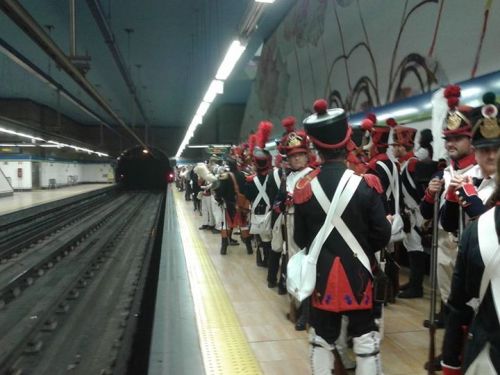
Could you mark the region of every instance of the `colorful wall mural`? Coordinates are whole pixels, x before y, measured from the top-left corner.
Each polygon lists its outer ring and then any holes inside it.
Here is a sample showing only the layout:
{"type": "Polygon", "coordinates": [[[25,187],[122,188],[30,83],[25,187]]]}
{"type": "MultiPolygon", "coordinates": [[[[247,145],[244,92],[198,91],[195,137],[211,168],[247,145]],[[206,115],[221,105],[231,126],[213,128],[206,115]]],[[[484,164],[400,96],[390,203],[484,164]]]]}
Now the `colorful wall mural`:
{"type": "Polygon", "coordinates": [[[299,121],[309,114],[312,103],[318,97],[325,97],[332,106],[344,107],[351,114],[362,112],[420,94],[430,92],[444,85],[466,80],[500,70],[500,23],[492,20],[500,20],[500,0],[299,0],[270,39],[266,41],[261,55],[257,74],[247,106],[241,132],[242,139],[263,119],[269,119],[275,123],[275,133],[281,133],[279,119],[289,115],[295,116],[299,121]]]}

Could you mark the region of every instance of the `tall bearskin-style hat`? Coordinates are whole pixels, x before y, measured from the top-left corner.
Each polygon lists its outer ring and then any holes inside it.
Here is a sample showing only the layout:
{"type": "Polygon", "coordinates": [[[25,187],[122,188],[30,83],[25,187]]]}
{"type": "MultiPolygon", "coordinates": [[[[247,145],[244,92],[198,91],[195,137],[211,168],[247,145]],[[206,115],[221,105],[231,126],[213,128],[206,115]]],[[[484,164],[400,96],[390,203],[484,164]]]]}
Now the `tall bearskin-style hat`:
{"type": "Polygon", "coordinates": [[[330,150],[345,148],[351,137],[352,128],[348,125],[346,113],[342,108],[334,108],[328,109],[328,103],[323,99],[319,99],[314,102],[313,106],[315,113],[307,117],[303,122],[305,131],[317,149],[330,150]]]}
{"type": "Polygon", "coordinates": [[[458,136],[466,136],[471,137],[472,121],[471,123],[472,107],[464,106],[459,106],[459,102],[461,94],[461,88],[457,85],[448,85],[444,92],[444,97],[447,99],[449,110],[444,123],[443,132],[443,137],[458,136]]]}
{"type": "Polygon", "coordinates": [[[413,147],[415,143],[415,139],[417,131],[415,128],[404,126],[397,124],[396,120],[392,118],[386,120],[387,124],[393,128],[393,144],[408,147],[413,147]]]}
{"type": "Polygon", "coordinates": [[[272,157],[269,151],[265,150],[265,146],[270,136],[273,126],[272,122],[266,121],[261,121],[258,127],[258,130],[256,134],[256,145],[253,151],[253,160],[255,167],[258,172],[263,173],[267,172],[272,166],[272,157]]]}
{"type": "Polygon", "coordinates": [[[490,92],[483,95],[483,101],[484,105],[480,108],[480,114],[479,118],[475,123],[472,133],[472,144],[475,148],[498,147],[500,146],[500,122],[498,106],[496,104],[496,97],[494,93],[490,92]]]}
{"type": "Polygon", "coordinates": [[[290,156],[297,153],[309,153],[309,140],[305,132],[300,130],[296,131],[295,128],[295,123],[296,121],[294,117],[290,116],[282,120],[282,124],[286,131],[284,135],[281,139],[278,146],[278,151],[283,154],[290,156]]]}

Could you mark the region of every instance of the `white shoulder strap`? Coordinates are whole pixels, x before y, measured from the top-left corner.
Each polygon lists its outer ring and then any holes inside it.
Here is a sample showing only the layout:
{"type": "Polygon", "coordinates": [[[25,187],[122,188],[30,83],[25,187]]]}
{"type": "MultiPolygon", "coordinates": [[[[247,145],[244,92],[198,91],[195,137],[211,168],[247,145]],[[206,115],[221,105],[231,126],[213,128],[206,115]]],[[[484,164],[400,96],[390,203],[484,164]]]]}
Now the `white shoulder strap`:
{"type": "Polygon", "coordinates": [[[314,195],[326,214],[328,214],[328,211],[331,203],[323,189],[320,184],[317,178],[315,178],[311,180],[311,187],[314,195]]]}
{"type": "Polygon", "coordinates": [[[386,194],[388,200],[392,191],[394,195],[395,205],[395,213],[400,213],[399,200],[399,182],[396,177],[397,173],[397,167],[394,162],[391,161],[393,167],[394,173],[390,171],[386,164],[378,160],[376,164],[382,167],[387,175],[389,180],[389,187],[386,194]]]}
{"type": "MultiPolygon", "coordinates": [[[[352,192],[348,190],[349,184],[345,189],[342,194],[337,205],[337,209],[333,218],[332,222],[330,222],[327,233],[327,238],[335,226],[346,243],[370,274],[372,273],[370,263],[368,258],[358,241],[344,222],[341,217],[344,211],[351,199],[357,187],[361,180],[361,177],[355,175],[350,178],[358,179],[356,186],[352,192]]],[[[328,213],[329,205],[330,203],[326,194],[317,180],[318,179],[313,179],[311,182],[314,195],[325,212],[328,213]]]]}
{"type": "Polygon", "coordinates": [[[415,158],[411,158],[407,160],[405,164],[405,168],[406,178],[407,178],[409,182],[411,187],[414,189],[416,189],[416,186],[414,181],[408,169],[408,165],[411,159],[417,159],[415,158]]]}
{"type": "Polygon", "coordinates": [[[273,174],[274,180],[278,189],[280,188],[281,184],[281,180],[279,174],[279,169],[277,168],[275,168],[273,172],[273,174]]]}
{"type": "MultiPolygon", "coordinates": [[[[402,181],[401,183],[402,190],[404,201],[405,203],[408,208],[417,210],[419,206],[419,202],[417,202],[409,192],[404,183],[402,181]]],[[[411,175],[408,169],[409,160],[412,160],[410,159],[406,161],[402,169],[402,174],[404,173],[411,187],[415,190],[416,190],[416,186],[412,176],[411,175]]]]}
{"type": "Polygon", "coordinates": [[[366,269],[371,273],[371,269],[368,257],[352,233],[341,218],[344,211],[361,181],[362,177],[356,175],[350,170],[346,170],[338,185],[331,203],[328,208],[327,206],[328,199],[317,179],[312,180],[312,187],[314,195],[327,214],[325,221],[311,245],[309,253],[311,256],[311,261],[317,262],[317,259],[324,243],[335,226],[339,233],[366,269]]]}
{"type": "Polygon", "coordinates": [[[264,180],[264,184],[262,185],[257,175],[253,177],[253,181],[258,190],[258,194],[257,196],[252,203],[252,212],[254,211],[261,199],[265,199],[264,200],[268,209],[270,206],[270,201],[268,196],[265,190],[264,186],[268,185],[267,184],[268,178],[268,174],[264,180]]]}
{"type": "Polygon", "coordinates": [[[490,284],[493,298],[497,314],[500,320],[500,247],[496,230],[495,221],[495,206],[478,218],[478,241],[482,259],[485,267],[481,281],[479,300],[482,302],[487,289],[490,284]]]}

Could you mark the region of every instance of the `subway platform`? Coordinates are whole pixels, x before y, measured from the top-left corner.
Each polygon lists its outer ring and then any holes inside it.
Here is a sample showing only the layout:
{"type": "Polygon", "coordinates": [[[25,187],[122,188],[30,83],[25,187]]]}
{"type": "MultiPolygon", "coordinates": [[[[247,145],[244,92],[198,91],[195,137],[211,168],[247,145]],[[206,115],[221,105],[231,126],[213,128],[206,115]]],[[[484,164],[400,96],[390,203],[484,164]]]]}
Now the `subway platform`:
{"type": "MultiPolygon", "coordinates": [[[[262,374],[271,375],[310,374],[307,332],[296,332],[293,324],[285,318],[289,306],[288,297],[278,295],[276,288],[268,289],[266,280],[267,269],[256,266],[255,255],[247,255],[243,245],[229,247],[226,257],[219,254],[220,236],[198,228],[201,224],[201,217],[193,208],[193,203],[184,201],[184,195],[171,186],[167,196],[158,290],[149,364],[149,374],[155,375],[166,374],[262,374]]],[[[426,279],[425,298],[410,300],[400,300],[385,307],[385,333],[381,350],[385,375],[426,374],[423,365],[428,359],[429,333],[421,323],[427,318],[429,307],[429,285],[426,279]]],[[[437,353],[438,355],[443,331],[437,331],[437,353]]]]}
{"type": "Polygon", "coordinates": [[[94,183],[92,184],[82,184],[63,187],[55,189],[48,189],[24,191],[15,191],[12,195],[0,197],[0,216],[20,211],[26,209],[30,209],[34,207],[52,203],[57,201],[95,191],[100,190],[106,190],[112,188],[114,188],[115,184],[105,183],[94,183]]]}

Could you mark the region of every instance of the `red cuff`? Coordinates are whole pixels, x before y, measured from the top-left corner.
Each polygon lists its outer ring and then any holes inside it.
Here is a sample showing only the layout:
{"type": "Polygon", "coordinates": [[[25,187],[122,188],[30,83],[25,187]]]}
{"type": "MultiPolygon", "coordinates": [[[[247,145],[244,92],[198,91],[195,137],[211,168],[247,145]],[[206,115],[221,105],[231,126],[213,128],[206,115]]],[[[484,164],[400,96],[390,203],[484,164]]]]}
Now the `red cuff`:
{"type": "Polygon", "coordinates": [[[460,375],[462,374],[461,369],[460,367],[455,367],[447,365],[442,362],[441,361],[443,375],[460,375]]]}
{"type": "Polygon", "coordinates": [[[463,189],[466,195],[470,197],[470,196],[474,196],[477,195],[477,191],[476,187],[472,184],[471,184],[468,183],[463,185],[463,189]]]}
{"type": "Polygon", "coordinates": [[[429,189],[427,189],[425,190],[424,201],[430,204],[434,204],[434,196],[430,193],[429,189]]]}
{"type": "Polygon", "coordinates": [[[448,201],[458,203],[458,199],[455,188],[449,187],[446,193],[446,195],[445,199],[448,201]]]}

